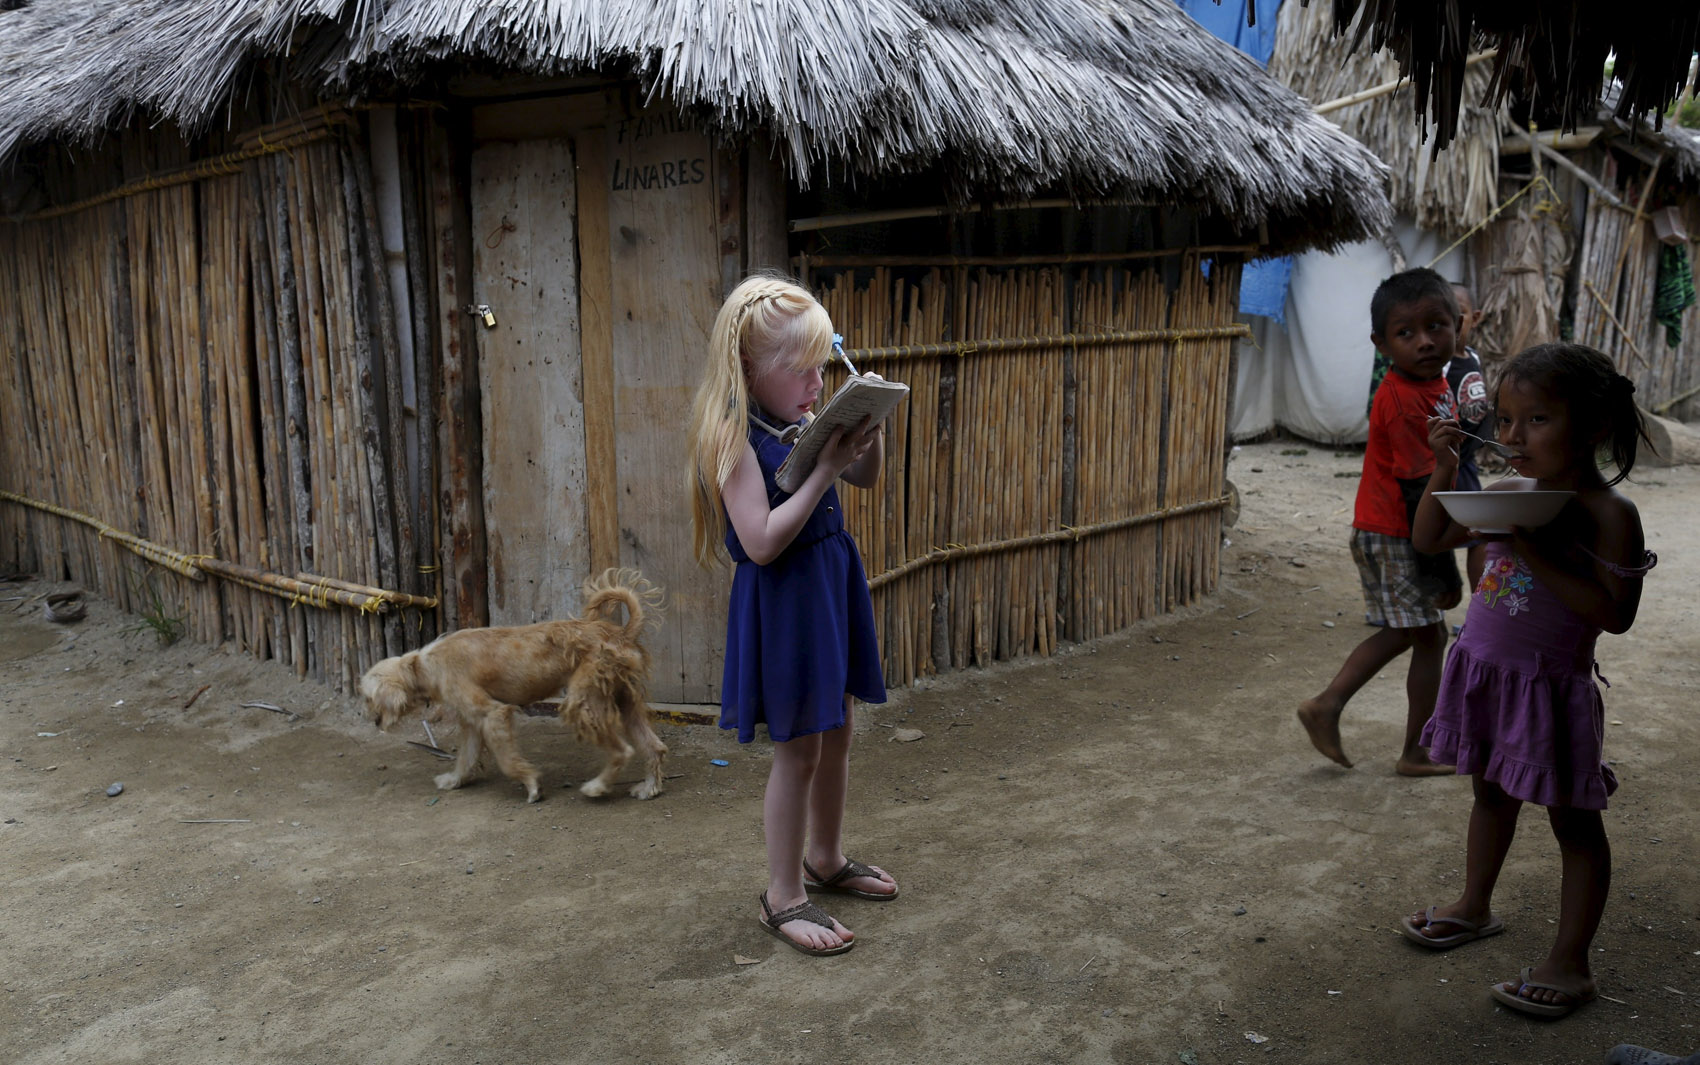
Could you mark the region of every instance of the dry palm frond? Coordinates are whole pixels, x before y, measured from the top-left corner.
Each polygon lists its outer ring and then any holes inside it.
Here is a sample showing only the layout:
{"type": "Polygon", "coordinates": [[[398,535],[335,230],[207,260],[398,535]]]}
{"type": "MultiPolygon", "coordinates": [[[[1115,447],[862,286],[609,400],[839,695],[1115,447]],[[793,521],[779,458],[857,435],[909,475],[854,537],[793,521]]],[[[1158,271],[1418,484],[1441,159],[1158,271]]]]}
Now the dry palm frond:
{"type": "Polygon", "coordinates": [[[1474,40],[1498,50],[1494,65],[1495,100],[1512,91],[1531,101],[1537,109],[1559,115],[1560,123],[1570,129],[1595,114],[1609,57],[1621,88],[1615,111],[1623,120],[1660,111],[1682,91],[1694,52],[1700,47],[1700,4],[1625,4],[1618,0],[1571,0],[1567,3],[1489,3],[1468,0],[1334,0],[1335,23],[1342,29],[1355,22],[1361,27],[1356,34],[1372,50],[1386,47],[1417,85],[1415,104],[1406,100],[1407,112],[1425,123],[1432,113],[1437,141],[1443,148],[1454,135],[1458,110],[1472,96],[1463,62],[1474,40]]]}
{"type": "Polygon", "coordinates": [[[1378,232],[1389,218],[1376,160],[1231,47],[1206,33],[1167,0],[1101,0],[1088,4],[1030,0],[435,0],[59,0],[0,14],[0,161],[27,143],[52,139],[88,144],[134,114],[196,130],[209,125],[261,61],[323,96],[391,92],[462,67],[543,75],[602,74],[636,79],[650,99],[666,100],[726,136],[763,133],[782,146],[796,180],[805,184],[825,174],[879,176],[933,169],[954,201],[1067,194],[1083,202],[1110,197],[1190,204],[1250,227],[1266,224],[1277,246],[1327,246],[1378,232]]]}
{"type": "MultiPolygon", "coordinates": [[[[1434,153],[1432,128],[1427,137],[1410,104],[1409,87],[1331,112],[1327,117],[1377,155],[1389,167],[1389,197],[1398,212],[1411,216],[1420,228],[1455,236],[1482,222],[1497,205],[1498,159],[1503,108],[1477,106],[1487,93],[1490,76],[1484,63],[1466,72],[1463,117],[1458,137],[1445,151],[1434,153]]],[[[1352,35],[1334,35],[1331,15],[1324,4],[1287,3],[1281,8],[1271,74],[1316,105],[1400,78],[1398,62],[1388,52],[1351,51],[1352,35]]]]}
{"type": "Polygon", "coordinates": [[[1571,256],[1572,242],[1561,207],[1547,194],[1519,203],[1510,218],[1503,215],[1490,226],[1477,260],[1485,264],[1479,272],[1478,308],[1483,315],[1472,342],[1485,359],[1492,360],[1559,337],[1559,317],[1571,256]]]}

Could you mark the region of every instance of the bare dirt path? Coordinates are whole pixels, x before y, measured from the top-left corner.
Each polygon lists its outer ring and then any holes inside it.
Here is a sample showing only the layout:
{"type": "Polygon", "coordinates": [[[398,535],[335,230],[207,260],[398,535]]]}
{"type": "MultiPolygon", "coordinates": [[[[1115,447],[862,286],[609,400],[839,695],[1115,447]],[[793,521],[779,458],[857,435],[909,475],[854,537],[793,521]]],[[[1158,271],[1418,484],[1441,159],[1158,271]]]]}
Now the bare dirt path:
{"type": "Polygon", "coordinates": [[[504,780],[439,795],[434,760],[403,743],[422,732],[376,733],[349,700],[235,653],[182,644],[163,650],[102,601],[74,626],[41,619],[41,581],[0,586],[0,1060],[12,1063],[927,1062],[1590,1062],[1624,1039],[1685,1053],[1700,1047],[1700,878],[1697,873],[1700,725],[1700,469],[1646,470],[1631,489],[1661,560],[1635,631],[1602,640],[1610,757],[1623,783],[1607,816],[1618,872],[1596,955],[1604,999],[1564,1022],[1543,1025],[1495,1007],[1485,988],[1545,954],[1557,901],[1557,854],[1539,811],[1527,811],[1496,900],[1508,933],[1444,955],[1424,953],[1396,936],[1399,915],[1458,890],[1469,782],[1393,776],[1403,712],[1402,664],[1374,682],[1347,712],[1343,737],[1359,768],[1340,770],[1312,751],[1292,716],[1362,635],[1360,595],[1345,543],[1357,455],[1287,442],[1244,447],[1230,468],[1245,497],[1217,597],[1068,654],[942,678],[860,712],[851,815],[852,854],[892,869],[904,886],[898,903],[833,902],[860,944],[840,959],[806,959],[764,935],[753,919],[764,873],[758,807],[769,754],[707,727],[665,728],[674,777],[658,801],[585,800],[560,784],[594,773],[596,759],[544,719],[524,723],[521,740],[551,787],[536,807],[504,780]],[[894,743],[896,728],[920,729],[924,739],[894,743]],[[238,706],[270,701],[301,716],[238,706]]]}

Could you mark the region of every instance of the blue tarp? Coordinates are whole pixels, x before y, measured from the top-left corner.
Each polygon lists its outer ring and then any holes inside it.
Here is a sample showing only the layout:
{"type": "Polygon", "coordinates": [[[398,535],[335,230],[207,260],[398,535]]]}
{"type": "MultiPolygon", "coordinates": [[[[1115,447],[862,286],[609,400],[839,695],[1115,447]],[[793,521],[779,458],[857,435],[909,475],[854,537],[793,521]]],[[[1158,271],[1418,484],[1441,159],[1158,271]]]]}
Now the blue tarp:
{"type": "MultiPolygon", "coordinates": [[[[1276,25],[1280,0],[1264,0],[1256,5],[1257,25],[1247,26],[1247,0],[1177,0],[1178,6],[1211,34],[1233,45],[1263,66],[1267,65],[1274,49],[1276,25]]],[[[1240,313],[1270,317],[1284,325],[1286,299],[1292,271],[1292,261],[1289,256],[1248,262],[1241,275],[1240,313]]]]}
{"type": "Polygon", "coordinates": [[[1177,0],[1179,7],[1213,35],[1231,44],[1257,61],[1260,66],[1267,66],[1274,48],[1276,25],[1280,0],[1264,0],[1256,5],[1257,25],[1247,26],[1247,0],[1177,0]]]}
{"type": "Polygon", "coordinates": [[[1239,310],[1243,314],[1258,315],[1272,318],[1285,325],[1285,307],[1293,269],[1293,259],[1289,256],[1247,262],[1242,272],[1239,310]]]}

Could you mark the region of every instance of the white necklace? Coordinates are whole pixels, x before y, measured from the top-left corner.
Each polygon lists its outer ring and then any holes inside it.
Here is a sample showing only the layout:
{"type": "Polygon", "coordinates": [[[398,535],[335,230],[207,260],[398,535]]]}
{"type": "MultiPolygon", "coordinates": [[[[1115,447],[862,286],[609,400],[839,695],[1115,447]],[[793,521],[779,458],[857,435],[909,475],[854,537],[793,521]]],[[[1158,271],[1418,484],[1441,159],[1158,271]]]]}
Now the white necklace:
{"type": "Polygon", "coordinates": [[[781,429],[770,424],[752,411],[748,414],[749,420],[782,443],[792,445],[802,432],[803,426],[799,424],[788,425],[781,429]]]}

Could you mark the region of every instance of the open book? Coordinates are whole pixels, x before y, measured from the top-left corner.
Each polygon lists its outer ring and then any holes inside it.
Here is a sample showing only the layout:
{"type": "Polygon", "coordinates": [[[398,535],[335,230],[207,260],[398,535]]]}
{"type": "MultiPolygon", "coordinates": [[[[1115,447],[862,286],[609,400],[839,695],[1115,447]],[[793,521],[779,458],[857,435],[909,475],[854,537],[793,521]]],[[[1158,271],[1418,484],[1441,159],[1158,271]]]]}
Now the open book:
{"type": "Polygon", "coordinates": [[[865,417],[873,424],[880,424],[910,390],[908,385],[875,377],[852,374],[804,429],[776,474],[777,485],[785,492],[794,492],[800,488],[817,463],[820,452],[836,429],[853,430],[865,417]]]}

